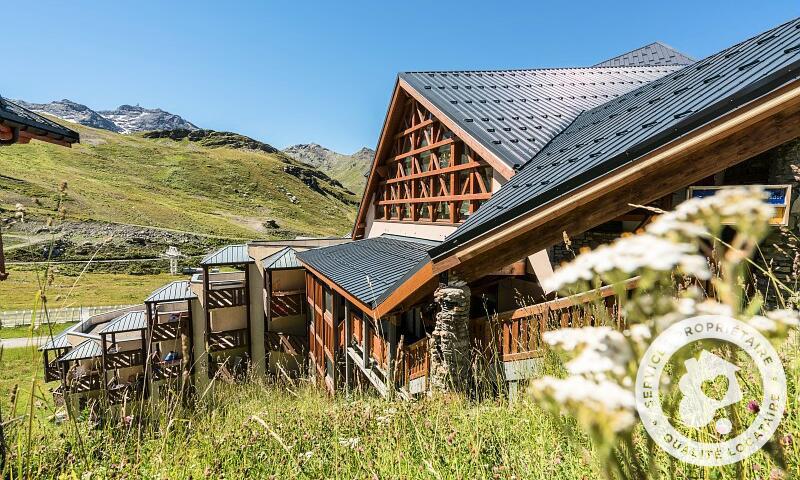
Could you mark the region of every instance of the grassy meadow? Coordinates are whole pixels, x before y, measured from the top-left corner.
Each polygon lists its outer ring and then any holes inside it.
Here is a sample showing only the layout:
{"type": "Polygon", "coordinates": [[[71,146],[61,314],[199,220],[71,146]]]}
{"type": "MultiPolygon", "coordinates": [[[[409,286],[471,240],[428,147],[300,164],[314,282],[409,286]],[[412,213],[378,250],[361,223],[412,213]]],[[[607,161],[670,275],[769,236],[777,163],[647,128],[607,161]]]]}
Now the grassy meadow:
{"type": "MultiPolygon", "coordinates": [[[[36,386],[31,400],[32,378],[41,379],[39,352],[25,348],[4,351],[0,373],[0,400],[9,448],[6,475],[10,478],[406,478],[596,479],[602,470],[590,442],[574,431],[575,422],[569,417],[554,418],[527,399],[511,403],[501,398],[474,402],[457,396],[425,398],[415,402],[389,401],[361,393],[332,398],[305,382],[278,385],[258,378],[242,384],[217,383],[190,409],[168,404],[161,405],[157,423],[138,426],[117,419],[101,427],[86,421],[55,423],[53,403],[45,387],[36,386]]],[[[779,436],[792,436],[796,441],[784,447],[786,470],[777,470],[765,454],[759,452],[736,467],[701,469],[670,461],[666,455],[658,458],[659,474],[688,479],[800,479],[800,424],[797,395],[800,366],[794,359],[787,370],[791,400],[779,436]]],[[[642,430],[636,443],[646,441],[642,430]]]]}
{"type": "Polygon", "coordinates": [[[4,148],[0,153],[3,170],[0,176],[0,209],[14,211],[17,202],[25,206],[29,215],[49,215],[57,203],[59,184],[68,183],[67,201],[64,206],[70,218],[159,227],[175,230],[242,238],[268,237],[273,226],[266,228],[263,223],[273,220],[282,231],[321,235],[343,235],[351,228],[358,198],[322,179],[318,180],[319,189],[312,188],[296,175],[287,173],[287,167],[299,172],[310,171],[307,167],[282,155],[231,148],[207,148],[196,143],[149,139],[136,135],[123,135],[73,124],[69,125],[81,134],[81,143],[69,149],[40,142],[4,148]]]}
{"type": "MultiPolygon", "coordinates": [[[[55,275],[53,283],[46,288],[49,308],[133,304],[140,303],[157,288],[169,282],[185,278],[168,274],[136,275],[109,273],[85,273],[79,277],[75,276],[55,275]]],[[[12,269],[8,279],[0,283],[0,310],[31,309],[44,280],[41,271],[12,269]]]]}

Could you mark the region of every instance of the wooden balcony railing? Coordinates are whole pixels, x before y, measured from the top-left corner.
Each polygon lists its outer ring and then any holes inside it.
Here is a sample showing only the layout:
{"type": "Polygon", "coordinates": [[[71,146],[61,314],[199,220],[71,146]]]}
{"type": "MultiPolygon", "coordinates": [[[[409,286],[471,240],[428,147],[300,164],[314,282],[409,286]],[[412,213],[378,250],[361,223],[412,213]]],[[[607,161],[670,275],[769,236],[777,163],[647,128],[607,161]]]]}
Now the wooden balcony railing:
{"type": "Polygon", "coordinates": [[[270,306],[271,312],[271,318],[302,315],[305,301],[305,294],[300,290],[299,292],[272,292],[271,297],[271,302],[270,306]]]}
{"type": "Polygon", "coordinates": [[[211,332],[208,337],[209,351],[213,352],[234,349],[246,346],[248,343],[248,329],[236,329],[238,330],[233,330],[218,332],[211,332]]]}
{"type": "Polygon", "coordinates": [[[55,381],[60,379],[60,369],[57,362],[55,361],[45,365],[44,378],[45,382],[50,382],[55,381]]]}
{"type": "Polygon", "coordinates": [[[183,318],[179,319],[181,320],[164,323],[157,323],[152,326],[152,340],[157,342],[162,341],[174,340],[180,337],[182,329],[184,328],[185,322],[183,318]]]}
{"type": "Polygon", "coordinates": [[[429,361],[428,338],[424,338],[414,343],[409,345],[403,349],[403,356],[402,356],[404,376],[404,384],[408,385],[410,381],[425,377],[429,374],[429,361]]]}
{"type": "MultiPolygon", "coordinates": [[[[624,328],[614,287],[608,286],[591,291],[498,314],[496,320],[500,322],[497,343],[498,352],[504,361],[515,361],[540,356],[543,352],[542,332],[556,329],[596,325],[599,318],[609,318],[617,328],[624,328]],[[594,306],[599,306],[602,311],[596,310],[594,306]]],[[[492,346],[493,336],[488,319],[483,318],[472,321],[478,323],[482,323],[483,333],[473,332],[477,337],[484,339],[484,348],[492,346]]],[[[624,283],[626,291],[635,288],[638,280],[634,278],[624,283]]]]}
{"type": "Polygon", "coordinates": [[[127,351],[110,353],[106,353],[105,358],[105,368],[109,369],[133,367],[133,366],[144,365],[145,353],[141,350],[133,350],[131,351],[127,351]]]}
{"type": "Polygon", "coordinates": [[[106,389],[106,398],[109,404],[113,405],[117,405],[130,402],[136,398],[137,394],[141,393],[141,389],[139,385],[135,384],[117,384],[111,385],[106,389]]]}
{"type": "Polygon", "coordinates": [[[363,341],[363,322],[362,318],[358,315],[351,313],[350,327],[351,331],[350,333],[351,335],[352,341],[359,345],[361,345],[363,341]]]}
{"type": "Polygon", "coordinates": [[[293,355],[302,355],[305,353],[308,342],[308,338],[304,336],[300,336],[274,332],[266,332],[265,339],[266,347],[267,351],[277,351],[293,355]]]}
{"type": "Polygon", "coordinates": [[[178,360],[177,361],[167,362],[158,362],[153,365],[152,372],[153,380],[158,381],[173,378],[177,378],[181,377],[183,370],[183,366],[182,361],[178,360]]]}
{"type": "Polygon", "coordinates": [[[245,287],[233,287],[216,290],[212,289],[207,292],[208,296],[208,309],[231,307],[246,305],[246,296],[245,287]]]}
{"type": "Polygon", "coordinates": [[[369,336],[370,346],[369,350],[371,358],[376,361],[381,368],[385,370],[388,365],[388,353],[387,342],[378,334],[374,328],[369,328],[369,336]]]}
{"type": "Polygon", "coordinates": [[[102,386],[100,375],[99,373],[93,373],[73,379],[69,384],[69,389],[70,393],[80,393],[97,390],[100,390],[102,386]]]}

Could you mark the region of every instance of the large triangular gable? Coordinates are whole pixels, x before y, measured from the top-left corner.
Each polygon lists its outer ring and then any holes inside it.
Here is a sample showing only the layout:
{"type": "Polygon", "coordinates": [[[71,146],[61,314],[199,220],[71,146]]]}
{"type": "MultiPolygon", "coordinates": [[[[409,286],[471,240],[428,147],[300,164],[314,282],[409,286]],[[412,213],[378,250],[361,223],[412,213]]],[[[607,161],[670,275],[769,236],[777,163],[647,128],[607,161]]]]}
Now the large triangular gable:
{"type": "Polygon", "coordinates": [[[445,218],[455,224],[478,209],[478,205],[491,197],[491,178],[483,173],[482,167],[491,167],[507,180],[514,174],[513,168],[489,151],[406,82],[399,78],[396,85],[359,209],[353,235],[357,239],[363,237],[368,209],[374,201],[379,218],[405,221],[434,223],[445,218]]]}

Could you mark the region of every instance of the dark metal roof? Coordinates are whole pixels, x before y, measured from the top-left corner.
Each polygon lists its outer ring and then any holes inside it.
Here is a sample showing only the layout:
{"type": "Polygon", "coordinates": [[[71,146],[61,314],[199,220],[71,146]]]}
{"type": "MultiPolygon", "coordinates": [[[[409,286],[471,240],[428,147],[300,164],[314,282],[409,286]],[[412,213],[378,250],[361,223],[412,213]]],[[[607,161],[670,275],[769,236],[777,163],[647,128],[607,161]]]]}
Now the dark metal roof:
{"type": "Polygon", "coordinates": [[[145,303],[179,301],[197,298],[197,296],[191,289],[191,282],[184,280],[172,282],[154,291],[145,301],[145,303]]]}
{"type": "Polygon", "coordinates": [[[655,42],[609,59],[594,65],[594,67],[615,67],[677,65],[682,66],[689,65],[695,62],[694,59],[660,42],[655,42]]]}
{"type": "Polygon", "coordinates": [[[134,312],[130,312],[112,321],[98,333],[102,334],[120,333],[146,329],[147,327],[147,321],[145,312],[141,311],[134,312]]]}
{"type": "Polygon", "coordinates": [[[300,261],[312,268],[365,304],[375,307],[400,283],[421,268],[429,259],[426,250],[431,247],[429,242],[395,236],[389,237],[381,236],[339,245],[305,251],[297,254],[300,261]]]}
{"type": "Polygon", "coordinates": [[[572,122],[578,114],[674,71],[680,67],[667,65],[655,67],[603,68],[572,68],[494,71],[416,72],[401,73],[400,77],[490,151],[512,167],[524,165],[549,141],[572,122]]]}
{"type": "Polygon", "coordinates": [[[238,264],[253,263],[254,261],[249,255],[247,245],[228,245],[206,256],[200,263],[202,265],[233,265],[238,264]]]}
{"type": "Polygon", "coordinates": [[[435,258],[464,242],[570,192],[592,180],[636,159],[641,156],[800,76],[800,19],[796,19],[711,56],[659,80],[582,114],[562,133],[557,137],[439,246],[430,251],[435,258]]]}
{"type": "Polygon", "coordinates": [[[70,143],[75,143],[79,142],[79,135],[78,133],[29,110],[9,101],[0,95],[0,123],[36,134],[48,137],[70,143]]]}
{"type": "Polygon", "coordinates": [[[102,355],[102,349],[98,341],[90,339],[83,342],[64,355],[58,358],[58,361],[71,361],[98,357],[102,355]]]}
{"type": "Polygon", "coordinates": [[[296,250],[290,247],[286,247],[262,260],[263,268],[270,270],[293,269],[302,268],[302,266],[299,262],[296,256],[296,250]]]}
{"type": "Polygon", "coordinates": [[[67,332],[63,331],[52,338],[38,349],[41,351],[44,350],[52,350],[57,349],[70,348],[71,346],[67,339],[67,332]]]}

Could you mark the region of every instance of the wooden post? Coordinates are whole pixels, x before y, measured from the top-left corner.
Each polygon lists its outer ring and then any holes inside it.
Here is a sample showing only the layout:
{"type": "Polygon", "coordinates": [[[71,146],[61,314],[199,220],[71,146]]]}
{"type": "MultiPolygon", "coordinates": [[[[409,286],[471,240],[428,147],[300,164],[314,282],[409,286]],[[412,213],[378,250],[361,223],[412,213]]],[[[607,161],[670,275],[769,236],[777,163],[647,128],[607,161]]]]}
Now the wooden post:
{"type": "MultiPolygon", "coordinates": [[[[209,278],[209,269],[207,265],[202,267],[203,269],[203,306],[205,325],[204,333],[205,345],[205,351],[209,352],[209,337],[211,329],[210,324],[209,292],[210,285],[209,278]]],[[[208,368],[206,372],[210,379],[210,368],[208,368]]]]}
{"type": "Polygon", "coordinates": [[[106,334],[101,334],[101,339],[102,361],[101,359],[102,365],[102,377],[103,381],[102,385],[102,389],[106,390],[108,380],[107,373],[107,361],[106,357],[107,345],[107,338],[106,334]]]}
{"type": "Polygon", "coordinates": [[[249,288],[250,290],[249,274],[250,264],[244,264],[245,272],[244,290],[246,310],[246,326],[247,330],[248,354],[250,358],[251,366],[254,361],[252,345],[253,343],[251,328],[251,317],[250,295],[249,288]]]}
{"type": "MultiPolygon", "coordinates": [[[[141,331],[142,350],[145,354],[143,387],[142,398],[142,404],[145,397],[149,397],[151,393],[152,373],[151,354],[152,342],[147,340],[152,338],[152,333],[148,334],[147,329],[141,331]]],[[[152,305],[148,303],[146,305],[148,319],[150,318],[152,305]]]]}
{"type": "Polygon", "coordinates": [[[350,303],[345,298],[344,303],[344,325],[345,337],[344,342],[345,378],[345,392],[349,395],[352,379],[352,360],[349,355],[348,351],[352,341],[350,310],[350,303]]]}
{"type": "Polygon", "coordinates": [[[397,339],[397,325],[395,325],[396,317],[392,316],[386,321],[388,332],[388,344],[387,367],[387,380],[386,384],[388,397],[393,398],[396,390],[395,377],[395,373],[396,351],[398,342],[397,339]]]}
{"type": "Polygon", "coordinates": [[[362,320],[362,332],[363,350],[362,348],[363,356],[363,366],[365,369],[369,369],[370,347],[370,318],[364,314],[362,320]]]}
{"type": "Polygon", "coordinates": [[[191,300],[186,300],[187,308],[188,311],[186,323],[179,325],[180,330],[183,364],[183,371],[184,381],[188,380],[191,375],[193,362],[193,345],[191,332],[192,326],[192,315],[191,300]]]}

